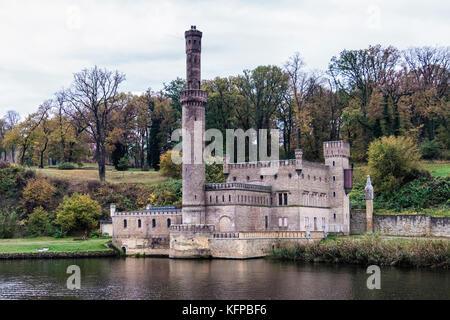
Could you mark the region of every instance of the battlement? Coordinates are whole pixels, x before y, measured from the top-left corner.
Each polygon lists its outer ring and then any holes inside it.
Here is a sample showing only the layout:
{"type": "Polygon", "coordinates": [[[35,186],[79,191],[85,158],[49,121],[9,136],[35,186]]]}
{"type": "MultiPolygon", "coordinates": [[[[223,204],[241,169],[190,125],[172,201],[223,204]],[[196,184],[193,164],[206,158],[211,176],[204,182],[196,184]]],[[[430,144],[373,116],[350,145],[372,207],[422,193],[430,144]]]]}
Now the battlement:
{"type": "Polygon", "coordinates": [[[300,162],[306,167],[320,168],[323,169],[327,167],[323,163],[313,162],[297,159],[289,159],[287,160],[279,160],[265,161],[251,162],[233,163],[229,163],[225,165],[230,169],[241,169],[264,168],[276,168],[281,167],[296,166],[300,162]]]}
{"type": "Polygon", "coordinates": [[[197,102],[206,103],[207,101],[207,92],[202,90],[194,89],[190,89],[192,90],[186,90],[181,92],[180,95],[180,102],[184,105],[186,105],[186,103],[193,102],[197,102]]]}
{"type": "Polygon", "coordinates": [[[174,207],[152,207],[152,208],[144,210],[133,211],[121,212],[116,212],[115,211],[113,215],[110,216],[144,216],[165,215],[181,215],[182,210],[180,208],[174,207]]]}
{"type": "Polygon", "coordinates": [[[340,157],[344,157],[349,158],[350,156],[350,148],[349,144],[343,141],[327,141],[323,143],[324,153],[324,157],[327,158],[340,157]]]}
{"type": "Polygon", "coordinates": [[[215,225],[209,224],[175,224],[170,226],[170,231],[173,232],[192,232],[196,233],[201,232],[207,232],[211,233],[215,231],[215,225]]]}
{"type": "Polygon", "coordinates": [[[269,194],[272,190],[272,187],[270,186],[256,185],[252,184],[236,183],[214,183],[210,184],[205,184],[205,191],[224,190],[237,190],[256,191],[269,192],[269,194]]]}
{"type": "Polygon", "coordinates": [[[201,44],[202,32],[198,30],[197,30],[195,26],[191,26],[190,30],[185,31],[186,47],[186,52],[198,51],[199,53],[201,50],[201,44]]]}

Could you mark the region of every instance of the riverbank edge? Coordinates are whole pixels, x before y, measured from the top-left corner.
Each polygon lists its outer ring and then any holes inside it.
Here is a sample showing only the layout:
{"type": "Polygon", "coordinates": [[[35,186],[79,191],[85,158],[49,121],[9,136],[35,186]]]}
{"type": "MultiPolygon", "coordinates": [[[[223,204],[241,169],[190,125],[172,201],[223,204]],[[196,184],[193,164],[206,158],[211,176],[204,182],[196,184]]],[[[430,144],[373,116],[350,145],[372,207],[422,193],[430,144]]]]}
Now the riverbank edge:
{"type": "Polygon", "coordinates": [[[116,250],[112,249],[106,249],[108,250],[84,251],[62,252],[31,252],[9,253],[0,253],[0,260],[5,260],[28,259],[58,259],[81,258],[89,258],[108,257],[119,256],[119,254],[116,250]]]}
{"type": "Polygon", "coordinates": [[[363,240],[351,240],[347,239],[335,241],[324,241],[313,244],[305,244],[287,247],[280,247],[272,251],[266,258],[269,259],[285,261],[294,261],[310,263],[347,264],[368,266],[370,265],[404,267],[417,268],[450,269],[450,254],[449,247],[450,241],[446,240],[416,240],[413,245],[403,245],[396,243],[384,243],[372,237],[369,237],[363,240]],[[434,244],[430,247],[426,247],[430,241],[437,242],[441,242],[444,248],[440,248],[434,244]]]}

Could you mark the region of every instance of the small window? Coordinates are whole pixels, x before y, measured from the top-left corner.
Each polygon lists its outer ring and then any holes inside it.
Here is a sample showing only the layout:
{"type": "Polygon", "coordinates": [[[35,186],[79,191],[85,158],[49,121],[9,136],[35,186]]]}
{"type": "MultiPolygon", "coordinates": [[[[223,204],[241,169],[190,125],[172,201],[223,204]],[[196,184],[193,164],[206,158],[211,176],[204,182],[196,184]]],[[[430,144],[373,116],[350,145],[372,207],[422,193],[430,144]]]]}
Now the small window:
{"type": "Polygon", "coordinates": [[[333,219],[336,220],[336,213],[333,213],[333,219]]]}
{"type": "Polygon", "coordinates": [[[333,197],[336,197],[336,192],[333,192],[333,197]]]}
{"type": "Polygon", "coordinates": [[[250,179],[250,177],[248,176],[246,178],[248,182],[250,179]]]}
{"type": "Polygon", "coordinates": [[[171,220],[169,217],[167,220],[167,227],[170,228],[171,224],[171,220]]]}
{"type": "Polygon", "coordinates": [[[276,173],[274,176],[274,179],[277,179],[278,177],[278,175],[276,173]]]}
{"type": "Polygon", "coordinates": [[[231,202],[231,195],[229,195],[229,202],[231,202]]]}
{"type": "Polygon", "coordinates": [[[285,218],[283,218],[283,226],[286,227],[288,226],[288,220],[285,216],[285,218]]]}
{"type": "Polygon", "coordinates": [[[127,228],[127,221],[125,218],[123,221],[123,227],[126,228],[127,228]]]}
{"type": "Polygon", "coordinates": [[[278,194],[279,198],[279,206],[282,206],[283,202],[282,193],[280,193],[278,194]]]}
{"type": "Polygon", "coordinates": [[[333,181],[336,181],[336,177],[334,175],[333,177],[333,181]]]}
{"type": "Polygon", "coordinates": [[[288,203],[288,194],[286,193],[284,193],[284,205],[286,205],[287,207],[288,203]]]}
{"type": "Polygon", "coordinates": [[[291,180],[292,177],[292,174],[290,173],[289,172],[288,176],[291,180]]]}
{"type": "Polygon", "coordinates": [[[141,219],[138,219],[138,228],[141,228],[142,227],[142,223],[141,219]]]}
{"type": "Polygon", "coordinates": [[[335,161],[333,161],[333,166],[335,166],[335,161]]]}
{"type": "Polygon", "coordinates": [[[156,226],[156,219],[152,219],[152,228],[155,228],[156,226]]]}
{"type": "Polygon", "coordinates": [[[281,218],[280,217],[278,223],[279,221],[279,227],[282,227],[283,225],[283,219],[281,218]]]}
{"type": "Polygon", "coordinates": [[[233,177],[233,181],[236,181],[236,177],[233,177]]]}
{"type": "Polygon", "coordinates": [[[225,202],[225,197],[226,196],[222,195],[222,202],[225,202]]]}
{"type": "Polygon", "coordinates": [[[218,203],[218,196],[216,196],[216,203],[218,203]]]}
{"type": "Polygon", "coordinates": [[[263,180],[264,178],[264,176],[262,175],[260,175],[260,180],[263,180]]]}
{"type": "Polygon", "coordinates": [[[197,200],[197,195],[194,195],[194,199],[197,200]]]}
{"type": "Polygon", "coordinates": [[[265,229],[268,229],[268,216],[265,216],[265,229]]]}

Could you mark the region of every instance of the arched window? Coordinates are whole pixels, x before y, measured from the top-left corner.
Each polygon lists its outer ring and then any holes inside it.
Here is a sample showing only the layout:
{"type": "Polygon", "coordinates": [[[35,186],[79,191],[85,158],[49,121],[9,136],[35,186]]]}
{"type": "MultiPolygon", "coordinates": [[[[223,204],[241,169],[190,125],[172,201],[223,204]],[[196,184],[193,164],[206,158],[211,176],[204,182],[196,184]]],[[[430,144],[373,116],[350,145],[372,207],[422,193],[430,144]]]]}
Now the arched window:
{"type": "Polygon", "coordinates": [[[155,228],[156,226],[156,219],[152,219],[152,228],[155,228]]]}
{"type": "Polygon", "coordinates": [[[138,228],[141,228],[142,227],[142,223],[141,219],[138,219],[138,228]]]}
{"type": "Polygon", "coordinates": [[[126,228],[127,228],[127,221],[125,218],[123,221],[123,227],[126,228]]]}
{"type": "Polygon", "coordinates": [[[170,228],[171,224],[171,220],[169,217],[167,220],[167,227],[170,228]]]}
{"type": "Polygon", "coordinates": [[[333,166],[335,166],[335,161],[333,161],[333,166]]]}

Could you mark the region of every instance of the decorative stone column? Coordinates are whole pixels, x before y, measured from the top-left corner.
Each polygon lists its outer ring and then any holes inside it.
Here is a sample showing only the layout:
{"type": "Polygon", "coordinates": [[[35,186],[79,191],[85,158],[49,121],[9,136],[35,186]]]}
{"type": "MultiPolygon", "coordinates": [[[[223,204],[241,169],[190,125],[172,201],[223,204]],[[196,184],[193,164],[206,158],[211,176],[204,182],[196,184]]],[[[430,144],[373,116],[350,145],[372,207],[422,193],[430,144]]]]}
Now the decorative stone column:
{"type": "Polygon", "coordinates": [[[371,183],[370,175],[368,175],[366,185],[364,191],[365,191],[366,207],[366,232],[373,232],[373,206],[374,192],[373,187],[371,183]]]}

